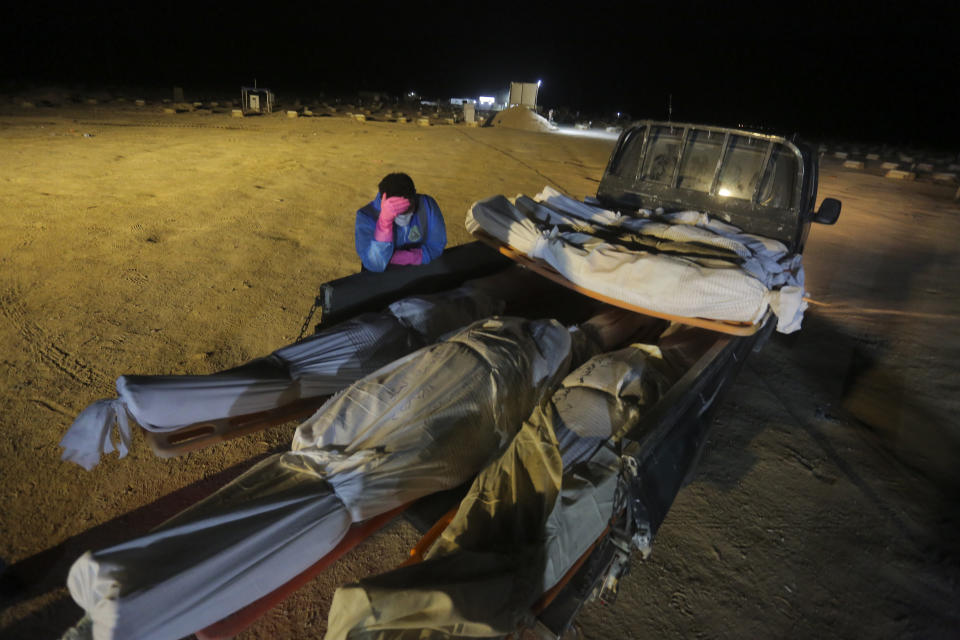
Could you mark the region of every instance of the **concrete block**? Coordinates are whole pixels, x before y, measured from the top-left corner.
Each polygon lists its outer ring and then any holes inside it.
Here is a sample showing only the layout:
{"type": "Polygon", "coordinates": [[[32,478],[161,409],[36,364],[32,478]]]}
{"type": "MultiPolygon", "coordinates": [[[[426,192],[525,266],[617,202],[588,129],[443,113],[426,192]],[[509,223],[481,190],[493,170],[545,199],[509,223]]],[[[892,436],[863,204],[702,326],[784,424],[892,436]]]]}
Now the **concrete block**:
{"type": "Polygon", "coordinates": [[[849,153],[845,152],[838,151],[833,154],[835,158],[844,160],[848,158],[848,154],[849,153]]]}
{"type": "Polygon", "coordinates": [[[304,109],[303,111],[303,115],[308,117],[314,115],[312,110],[308,109],[304,109]]]}
{"type": "Polygon", "coordinates": [[[883,162],[881,166],[882,169],[887,170],[891,170],[898,169],[899,167],[899,163],[895,162],[883,162]]]}
{"type": "Polygon", "coordinates": [[[239,118],[245,117],[244,116],[243,111],[240,109],[232,109],[231,113],[232,117],[239,118]]]}
{"type": "Polygon", "coordinates": [[[88,98],[85,102],[89,105],[94,105],[98,104],[98,100],[95,98],[88,98]]]}
{"type": "Polygon", "coordinates": [[[895,179],[906,180],[910,181],[915,180],[916,176],[914,172],[893,169],[893,170],[888,170],[884,177],[895,179]]]}
{"type": "Polygon", "coordinates": [[[934,169],[934,165],[930,163],[918,163],[916,166],[916,170],[924,172],[932,172],[934,169]]]}
{"type": "Polygon", "coordinates": [[[163,113],[166,114],[175,114],[176,110],[172,108],[166,107],[164,108],[163,109],[163,113]]]}
{"type": "Polygon", "coordinates": [[[354,119],[359,122],[364,123],[366,122],[366,115],[361,113],[359,114],[354,114],[354,119]]]}
{"type": "Polygon", "coordinates": [[[405,117],[401,116],[396,119],[397,123],[404,124],[408,122],[408,119],[405,117]]]}
{"type": "Polygon", "coordinates": [[[196,101],[192,103],[192,106],[195,108],[199,108],[203,106],[203,103],[199,101],[196,101]]]}
{"type": "Polygon", "coordinates": [[[211,101],[209,105],[211,108],[215,108],[219,106],[219,102],[215,101],[211,101]]]}
{"type": "Polygon", "coordinates": [[[865,165],[863,161],[851,160],[846,160],[843,164],[844,168],[855,169],[864,169],[865,165]]]}
{"type": "Polygon", "coordinates": [[[24,108],[29,109],[34,108],[35,104],[29,101],[22,101],[21,103],[21,107],[24,108]]]}
{"type": "Polygon", "coordinates": [[[479,127],[479,123],[475,120],[473,121],[469,121],[466,123],[468,127],[475,128],[479,127]]]}
{"type": "Polygon", "coordinates": [[[445,120],[446,124],[452,125],[455,124],[455,119],[453,118],[446,118],[445,120]]]}
{"type": "Polygon", "coordinates": [[[958,179],[958,174],[951,172],[937,172],[932,176],[935,181],[942,182],[956,182],[958,179]]]}
{"type": "Polygon", "coordinates": [[[289,118],[294,119],[299,117],[299,115],[297,111],[293,110],[289,110],[287,111],[286,112],[286,117],[289,118]]]}
{"type": "Polygon", "coordinates": [[[430,122],[429,118],[423,117],[417,119],[417,124],[420,126],[428,127],[430,126],[430,122]]]}
{"type": "Polygon", "coordinates": [[[137,99],[136,101],[135,99],[135,105],[138,107],[144,107],[146,103],[145,100],[141,99],[137,99]]]}
{"type": "Polygon", "coordinates": [[[871,161],[875,161],[879,160],[879,154],[873,153],[870,153],[866,154],[866,160],[871,161]]]}
{"type": "Polygon", "coordinates": [[[899,159],[901,162],[910,163],[914,162],[914,157],[903,154],[899,154],[899,159]]]}

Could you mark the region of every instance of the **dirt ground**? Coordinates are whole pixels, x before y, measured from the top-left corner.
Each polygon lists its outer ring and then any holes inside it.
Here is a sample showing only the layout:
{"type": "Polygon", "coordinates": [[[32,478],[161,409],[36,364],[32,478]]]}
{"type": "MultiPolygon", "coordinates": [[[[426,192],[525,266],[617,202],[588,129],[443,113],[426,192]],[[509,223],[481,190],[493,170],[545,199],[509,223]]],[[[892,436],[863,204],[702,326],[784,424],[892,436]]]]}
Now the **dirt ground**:
{"type": "MultiPolygon", "coordinates": [[[[123,373],[209,373],[245,362],[295,340],[320,283],[359,270],[352,243],[354,210],[374,197],[378,180],[389,171],[406,170],[445,212],[451,246],[468,241],[462,219],[472,201],[495,194],[535,193],[548,183],[577,198],[596,193],[613,141],[458,125],[423,126],[337,117],[288,119],[280,115],[239,119],[213,113],[164,114],[117,104],[55,108],[0,107],[0,480],[0,555],[9,564],[3,583],[0,637],[55,638],[83,614],[64,588],[68,567],[82,553],[139,535],[218,487],[267,454],[288,448],[294,425],[286,425],[177,459],[158,460],[139,435],[125,460],[108,455],[92,473],[60,460],[59,440],[79,411],[98,398],[114,396],[114,380],[123,373]]],[[[646,561],[636,559],[615,606],[588,605],[577,624],[584,638],[680,637],[956,637],[960,624],[957,462],[960,458],[960,328],[960,211],[951,187],[891,180],[824,161],[820,195],[840,198],[845,206],[837,226],[813,228],[804,257],[811,305],[800,334],[775,337],[750,359],[720,410],[695,480],[680,493],[646,561]]],[[[335,585],[396,565],[418,535],[399,520],[359,547],[240,636],[246,638],[321,638],[335,585]]]]}

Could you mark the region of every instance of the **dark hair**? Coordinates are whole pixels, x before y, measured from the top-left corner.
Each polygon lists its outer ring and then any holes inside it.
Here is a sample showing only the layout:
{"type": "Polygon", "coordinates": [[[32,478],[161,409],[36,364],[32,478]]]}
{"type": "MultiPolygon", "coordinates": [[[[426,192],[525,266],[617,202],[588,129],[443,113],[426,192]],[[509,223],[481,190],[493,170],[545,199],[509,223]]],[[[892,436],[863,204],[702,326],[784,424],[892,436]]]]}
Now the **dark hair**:
{"type": "Polygon", "coordinates": [[[413,181],[406,173],[391,173],[383,178],[378,185],[379,192],[384,194],[388,197],[400,196],[409,200],[415,207],[416,199],[416,189],[413,181]]]}

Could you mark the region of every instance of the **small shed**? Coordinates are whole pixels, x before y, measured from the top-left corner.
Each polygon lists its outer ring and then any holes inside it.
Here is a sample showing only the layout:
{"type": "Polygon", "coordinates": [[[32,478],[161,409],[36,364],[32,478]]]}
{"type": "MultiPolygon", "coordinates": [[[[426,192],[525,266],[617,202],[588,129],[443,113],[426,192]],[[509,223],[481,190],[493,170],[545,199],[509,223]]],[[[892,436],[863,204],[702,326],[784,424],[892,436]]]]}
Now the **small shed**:
{"type": "Polygon", "coordinates": [[[274,95],[269,89],[254,87],[241,87],[241,107],[244,115],[251,114],[261,114],[272,113],[274,102],[274,95]]]}

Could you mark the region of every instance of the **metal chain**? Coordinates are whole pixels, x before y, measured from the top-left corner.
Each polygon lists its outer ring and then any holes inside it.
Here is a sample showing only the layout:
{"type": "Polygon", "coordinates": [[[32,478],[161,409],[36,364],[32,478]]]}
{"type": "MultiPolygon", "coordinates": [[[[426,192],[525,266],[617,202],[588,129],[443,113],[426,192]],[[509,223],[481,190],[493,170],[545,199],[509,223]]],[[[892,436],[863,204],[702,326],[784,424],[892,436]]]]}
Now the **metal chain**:
{"type": "Polygon", "coordinates": [[[295,343],[301,343],[309,325],[316,311],[322,305],[322,291],[315,298],[301,329],[300,333],[295,343]]]}

